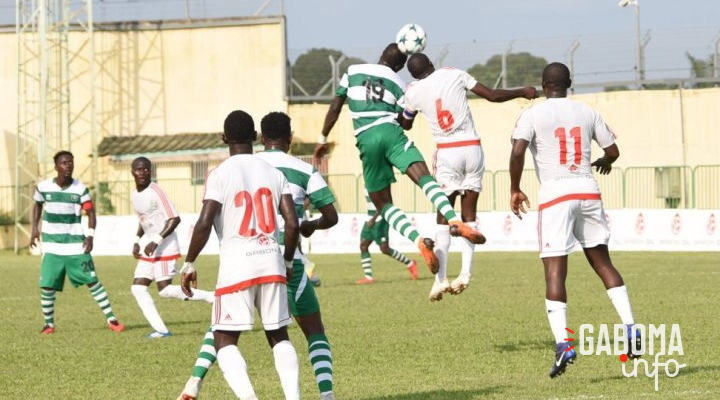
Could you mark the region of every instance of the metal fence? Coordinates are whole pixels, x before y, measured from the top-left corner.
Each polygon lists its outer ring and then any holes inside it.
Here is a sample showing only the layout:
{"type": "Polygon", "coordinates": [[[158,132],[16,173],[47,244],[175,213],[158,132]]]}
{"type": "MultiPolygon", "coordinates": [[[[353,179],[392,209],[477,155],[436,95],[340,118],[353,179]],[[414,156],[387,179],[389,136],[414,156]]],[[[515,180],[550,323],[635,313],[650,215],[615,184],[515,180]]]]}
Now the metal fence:
{"type": "MultiPolygon", "coordinates": [[[[704,165],[695,167],[681,166],[615,168],[610,175],[596,175],[602,192],[606,209],[639,208],[661,209],[666,208],[684,208],[711,209],[720,208],[720,165],[704,165]]],[[[366,212],[363,175],[345,174],[330,174],[325,177],[337,199],[336,208],[341,212],[366,212]]],[[[129,196],[135,184],[131,179],[101,182],[95,200],[99,215],[125,215],[133,213],[129,196]]],[[[179,212],[199,212],[202,204],[203,182],[190,178],[163,178],[163,173],[158,173],[157,181],[169,195],[179,212]]],[[[478,203],[478,211],[509,210],[510,176],[508,170],[485,171],[483,187],[478,203]]],[[[398,174],[392,188],[393,200],[396,205],[407,212],[434,212],[433,206],[425,197],[421,190],[407,178],[398,174]]],[[[10,186],[0,186],[0,218],[14,216],[15,187],[10,186]]],[[[537,196],[540,186],[533,170],[525,170],[520,186],[528,196],[532,207],[537,207],[537,196]]],[[[163,162],[154,164],[160,172],[163,168],[163,162]]],[[[180,163],[168,163],[176,168],[180,163]]],[[[192,170],[188,161],[187,170],[192,170]]],[[[459,210],[459,200],[456,205],[459,210]]]]}

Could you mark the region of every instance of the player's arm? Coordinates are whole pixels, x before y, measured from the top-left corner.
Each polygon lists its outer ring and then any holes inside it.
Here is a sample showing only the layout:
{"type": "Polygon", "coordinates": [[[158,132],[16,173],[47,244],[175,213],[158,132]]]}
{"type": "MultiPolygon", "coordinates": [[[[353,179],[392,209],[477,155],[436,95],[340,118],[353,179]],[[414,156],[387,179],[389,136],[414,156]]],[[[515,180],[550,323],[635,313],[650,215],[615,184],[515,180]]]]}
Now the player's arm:
{"type": "Polygon", "coordinates": [[[614,143],[609,146],[603,149],[604,155],[596,160],[590,165],[596,167],[596,171],[601,174],[606,175],[610,173],[612,169],[612,165],[619,157],[619,147],[614,143]]]}
{"type": "Polygon", "coordinates": [[[84,253],[90,253],[93,248],[93,244],[94,234],[96,226],[97,221],[96,214],[92,201],[87,201],[81,205],[86,212],[88,219],[88,231],[85,237],[84,242],[84,253]]]}
{"type": "Polygon", "coordinates": [[[40,237],[39,225],[42,213],[43,206],[43,202],[36,201],[33,207],[32,218],[32,225],[30,243],[30,247],[34,247],[38,244],[40,237]]]}
{"type": "Polygon", "coordinates": [[[415,117],[417,114],[417,112],[406,108],[401,112],[399,113],[398,118],[398,122],[404,130],[409,130],[412,128],[415,117]]]}
{"type": "Polygon", "coordinates": [[[316,164],[327,152],[328,147],[327,142],[327,137],[337,121],[341,112],[343,104],[345,103],[346,97],[344,96],[336,96],[332,101],[326,114],[321,134],[315,147],[314,152],[314,160],[316,164]]]}
{"type": "Polygon", "coordinates": [[[203,205],[200,214],[193,230],[192,236],[184,264],[180,272],[182,273],[181,284],[182,290],[184,294],[190,297],[193,295],[190,287],[197,288],[197,274],[194,268],[194,263],[199,254],[206,244],[212,231],[213,222],[216,215],[220,210],[222,206],[218,201],[208,199],[203,201],[203,205]]]}
{"type": "Polygon", "coordinates": [[[376,212],[372,217],[369,221],[368,219],[367,225],[370,229],[375,224],[380,214],[379,212],[376,212]]]}
{"type": "Polygon", "coordinates": [[[475,94],[491,102],[503,102],[522,97],[528,99],[538,98],[536,89],[530,85],[522,88],[512,89],[491,89],[478,82],[471,90],[475,94]]]}
{"type": "Polygon", "coordinates": [[[283,256],[288,274],[291,274],[292,270],[292,263],[298,242],[299,234],[299,220],[296,213],[294,203],[291,194],[282,194],[280,202],[280,213],[285,223],[284,230],[284,254],[283,256]]]}
{"type": "Polygon", "coordinates": [[[134,242],[132,252],[134,258],[139,260],[141,256],[140,252],[140,248],[139,244],[140,240],[144,234],[144,229],[143,231],[142,225],[139,224],[136,233],[135,241],[134,242]]]}
{"type": "Polygon", "coordinates": [[[526,195],[520,190],[520,183],[525,161],[525,155],[529,142],[522,139],[513,139],[512,144],[512,148],[509,165],[511,181],[511,196],[510,203],[512,212],[519,218],[522,219],[521,213],[528,213],[524,206],[530,207],[530,204],[526,195]]]}
{"type": "Polygon", "coordinates": [[[158,234],[151,238],[149,243],[145,246],[144,253],[148,256],[152,255],[157,248],[163,240],[173,232],[181,222],[180,216],[176,216],[167,220],[162,230],[158,234]]]}
{"type": "Polygon", "coordinates": [[[313,220],[303,221],[300,227],[300,232],[305,238],[309,237],[317,230],[321,230],[328,229],[336,225],[338,221],[338,215],[333,203],[319,207],[318,210],[322,216],[313,220]]]}

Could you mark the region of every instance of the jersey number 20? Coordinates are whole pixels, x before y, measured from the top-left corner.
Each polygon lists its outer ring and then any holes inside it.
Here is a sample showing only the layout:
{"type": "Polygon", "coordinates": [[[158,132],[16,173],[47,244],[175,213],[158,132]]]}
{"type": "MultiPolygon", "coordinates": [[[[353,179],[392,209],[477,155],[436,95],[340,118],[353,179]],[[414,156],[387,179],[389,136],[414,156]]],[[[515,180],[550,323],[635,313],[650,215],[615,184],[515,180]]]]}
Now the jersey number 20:
{"type": "Polygon", "coordinates": [[[244,207],[244,212],[239,231],[240,236],[249,237],[255,236],[258,232],[255,228],[266,234],[269,234],[275,231],[275,213],[273,205],[273,195],[269,188],[263,186],[252,195],[247,191],[241,191],[237,193],[234,198],[234,204],[236,208],[244,207]],[[253,215],[256,222],[254,227],[250,227],[251,222],[253,215]]]}
{"type": "MultiPolygon", "coordinates": [[[[570,129],[570,136],[574,142],[574,164],[577,165],[581,164],[582,154],[581,127],[574,127],[570,129]]],[[[565,127],[559,127],[554,131],[555,137],[559,140],[560,150],[560,164],[563,165],[567,164],[567,135],[565,127]]]]}

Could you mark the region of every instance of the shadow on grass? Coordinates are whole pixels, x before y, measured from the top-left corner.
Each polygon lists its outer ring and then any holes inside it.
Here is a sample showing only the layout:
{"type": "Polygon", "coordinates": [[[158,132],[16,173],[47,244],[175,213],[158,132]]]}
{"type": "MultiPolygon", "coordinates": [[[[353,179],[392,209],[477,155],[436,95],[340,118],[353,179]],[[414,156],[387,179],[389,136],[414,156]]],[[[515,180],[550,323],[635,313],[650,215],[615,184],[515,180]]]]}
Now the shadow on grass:
{"type": "Polygon", "coordinates": [[[366,400],[441,400],[445,399],[460,400],[467,400],[488,395],[498,394],[503,392],[503,386],[493,386],[492,387],[464,390],[435,390],[424,392],[418,392],[392,395],[388,396],[363,398],[366,400]]]}
{"type": "MultiPolygon", "coordinates": [[[[689,366],[685,368],[680,370],[680,375],[686,374],[690,374],[708,372],[720,371],[720,365],[702,365],[698,366],[689,366]]],[[[673,365],[673,367],[671,367],[671,371],[675,370],[673,365]]]]}
{"type": "Polygon", "coordinates": [[[543,350],[554,351],[555,347],[555,343],[551,340],[524,340],[520,341],[516,341],[498,344],[495,344],[494,347],[497,351],[502,352],[514,352],[532,350],[543,350]]]}

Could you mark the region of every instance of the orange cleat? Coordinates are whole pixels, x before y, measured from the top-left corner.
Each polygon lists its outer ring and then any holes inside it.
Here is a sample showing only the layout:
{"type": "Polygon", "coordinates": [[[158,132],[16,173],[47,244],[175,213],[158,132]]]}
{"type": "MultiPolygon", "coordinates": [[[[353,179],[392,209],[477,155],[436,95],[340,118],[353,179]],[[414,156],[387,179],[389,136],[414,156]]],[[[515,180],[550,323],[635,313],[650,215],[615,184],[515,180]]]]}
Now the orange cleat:
{"type": "Polygon", "coordinates": [[[467,225],[460,221],[450,221],[449,224],[450,228],[449,228],[451,236],[460,236],[465,238],[474,244],[484,244],[486,240],[485,236],[480,232],[473,229],[467,225]]]}
{"type": "Polygon", "coordinates": [[[422,238],[418,243],[418,248],[421,254],[425,260],[427,264],[430,271],[433,275],[438,273],[439,268],[439,261],[437,257],[433,252],[434,246],[434,240],[427,238],[422,238]]]}
{"type": "Polygon", "coordinates": [[[125,326],[116,319],[110,321],[108,321],[108,325],[109,329],[113,330],[114,332],[119,333],[125,330],[125,326]]]}
{"type": "Polygon", "coordinates": [[[41,332],[42,334],[49,335],[55,333],[55,329],[54,327],[49,325],[45,325],[42,329],[41,332]]]}
{"type": "Polygon", "coordinates": [[[374,284],[375,282],[374,278],[363,277],[362,279],[356,281],[356,284],[362,285],[369,284],[374,284]]]}
{"type": "Polygon", "coordinates": [[[410,264],[408,266],[408,272],[410,273],[413,280],[417,280],[418,276],[417,264],[413,259],[410,264]]]}

